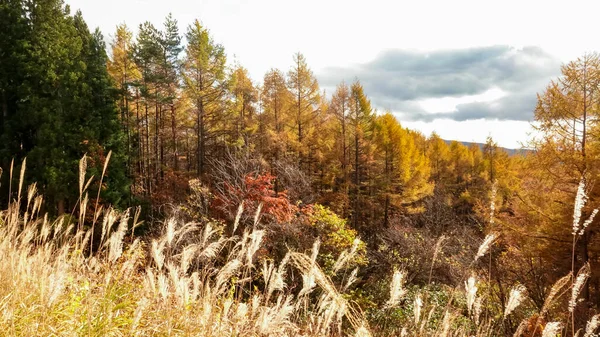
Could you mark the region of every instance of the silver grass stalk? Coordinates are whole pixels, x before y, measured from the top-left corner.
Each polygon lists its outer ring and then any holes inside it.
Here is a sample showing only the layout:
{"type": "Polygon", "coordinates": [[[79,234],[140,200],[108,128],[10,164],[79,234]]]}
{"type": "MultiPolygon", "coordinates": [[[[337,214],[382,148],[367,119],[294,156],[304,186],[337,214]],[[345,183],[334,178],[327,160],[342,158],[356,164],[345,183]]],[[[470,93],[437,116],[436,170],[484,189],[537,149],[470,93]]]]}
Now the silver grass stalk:
{"type": "Polygon", "coordinates": [[[235,254],[239,260],[245,260],[246,248],[250,239],[250,233],[246,228],[243,233],[241,239],[237,241],[237,243],[231,251],[230,255],[231,255],[235,254]]]}
{"type": "Polygon", "coordinates": [[[233,300],[232,298],[228,298],[223,301],[222,318],[222,320],[224,320],[228,319],[229,312],[233,304],[233,300]]]}
{"type": "MultiPolygon", "coordinates": [[[[27,196],[27,209],[28,209],[30,204],[34,197],[37,193],[37,183],[33,183],[28,187],[27,196]]],[[[35,207],[34,208],[32,211],[32,215],[34,213],[35,207]]]]}
{"type": "Polygon", "coordinates": [[[572,234],[576,236],[579,231],[580,227],[580,222],[582,211],[584,207],[587,200],[587,196],[585,192],[585,178],[582,176],[579,183],[575,200],[573,218],[573,229],[572,234]]]}
{"type": "Polygon", "coordinates": [[[177,239],[175,241],[175,245],[176,245],[180,244],[183,240],[187,239],[190,235],[188,234],[195,232],[200,228],[193,223],[187,223],[180,227],[174,234],[177,239]]]}
{"type": "Polygon", "coordinates": [[[175,219],[171,218],[169,219],[168,219],[167,223],[166,240],[168,244],[170,247],[175,237],[176,230],[175,229],[176,222],[175,219]]]}
{"type": "Polygon", "coordinates": [[[236,308],[235,318],[238,322],[242,322],[246,321],[248,312],[248,307],[246,303],[239,303],[236,308]]]}
{"type": "Polygon", "coordinates": [[[358,268],[355,268],[351,273],[348,278],[342,290],[342,291],[346,291],[357,279],[358,268]]]}
{"type": "Polygon", "coordinates": [[[226,264],[218,273],[216,279],[216,289],[218,293],[221,293],[225,284],[237,271],[243,264],[237,259],[233,259],[226,264]]]}
{"type": "Polygon", "coordinates": [[[479,322],[482,310],[482,302],[483,298],[480,296],[475,300],[474,307],[474,319],[476,324],[479,324],[479,322]]]}
{"type": "Polygon", "coordinates": [[[66,271],[64,266],[58,270],[50,275],[48,285],[48,292],[47,305],[50,306],[54,303],[63,292],[66,287],[65,282],[66,271]]]}
{"type": "Polygon", "coordinates": [[[574,283],[573,282],[571,297],[568,308],[569,308],[569,312],[573,312],[578,303],[578,298],[586,282],[590,275],[590,269],[589,264],[586,263],[579,271],[574,283]]]}
{"type": "Polygon", "coordinates": [[[357,238],[353,240],[353,243],[349,251],[347,250],[341,251],[340,255],[334,264],[333,268],[333,272],[336,273],[352,260],[356,255],[359,247],[362,242],[360,239],[357,238]]]}
{"type": "Polygon", "coordinates": [[[338,323],[339,329],[341,332],[341,326],[343,317],[347,312],[347,303],[342,301],[337,301],[336,319],[338,323]]]}
{"type": "Polygon", "coordinates": [[[210,287],[207,286],[204,291],[205,292],[203,298],[202,296],[201,302],[202,310],[201,321],[206,322],[211,322],[212,318],[214,318],[216,315],[213,314],[213,305],[214,297],[212,296],[210,287]]]}
{"type": "Polygon", "coordinates": [[[386,302],[386,307],[392,307],[398,304],[403,295],[407,292],[405,288],[404,290],[405,272],[397,270],[395,270],[393,276],[392,281],[390,287],[390,297],[387,303],[386,302]]]}
{"type": "Polygon", "coordinates": [[[312,250],[311,253],[311,259],[313,262],[314,263],[316,261],[320,247],[321,242],[319,238],[317,238],[313,244],[312,250]]]}
{"type": "Polygon", "coordinates": [[[256,227],[258,225],[260,218],[261,212],[263,205],[264,204],[260,203],[255,213],[253,225],[256,227]]]}
{"type": "Polygon", "coordinates": [[[194,253],[197,251],[198,247],[195,245],[189,245],[184,248],[181,254],[180,263],[181,272],[186,273],[189,268],[191,262],[194,257],[194,253]]]}
{"type": "Polygon", "coordinates": [[[285,283],[282,274],[278,271],[280,270],[274,270],[273,274],[272,279],[269,284],[269,289],[267,290],[271,293],[274,291],[281,291],[285,288],[285,283]]]}
{"type": "Polygon", "coordinates": [[[262,271],[264,282],[266,286],[267,293],[265,301],[268,302],[270,297],[273,292],[279,290],[283,290],[285,285],[283,279],[283,277],[280,272],[280,269],[276,269],[273,261],[268,262],[264,259],[262,271]]]}
{"type": "Polygon", "coordinates": [[[525,291],[526,291],[525,287],[521,285],[517,285],[511,289],[508,301],[505,309],[504,316],[505,317],[506,317],[516,309],[520,304],[523,299],[525,291]]]}
{"type": "Polygon", "coordinates": [[[334,273],[337,273],[342,267],[347,259],[347,257],[349,254],[347,250],[343,250],[338,257],[335,262],[332,269],[334,273]]]}
{"type": "Polygon", "coordinates": [[[587,220],[584,222],[579,233],[580,236],[584,234],[585,230],[593,221],[598,212],[598,209],[594,209],[587,220]]]}
{"type": "Polygon", "coordinates": [[[103,241],[109,233],[117,218],[117,213],[111,208],[109,208],[105,213],[103,220],[102,229],[102,233],[100,242],[104,245],[108,242],[103,241]]]}
{"type": "Polygon", "coordinates": [[[124,276],[129,277],[133,274],[135,266],[139,260],[139,255],[136,253],[140,251],[140,240],[135,238],[135,241],[131,244],[127,250],[127,254],[129,257],[125,262],[120,269],[120,273],[124,276]]]}
{"type": "Polygon", "coordinates": [[[109,242],[109,261],[113,262],[117,260],[122,254],[123,250],[123,242],[127,229],[129,217],[128,212],[127,212],[121,216],[121,220],[119,224],[118,228],[111,236],[109,242]]]}
{"type": "Polygon", "coordinates": [[[45,214],[41,231],[41,236],[42,242],[46,242],[46,241],[50,234],[51,230],[51,225],[49,221],[47,221],[47,214],[45,214]]]}
{"type": "Polygon", "coordinates": [[[275,267],[274,266],[274,262],[270,261],[268,261],[265,259],[264,261],[263,259],[262,273],[263,279],[265,284],[269,284],[268,283],[271,278],[272,273],[275,267]]]}
{"type": "Polygon", "coordinates": [[[85,217],[87,209],[87,205],[89,201],[88,193],[86,192],[84,197],[82,201],[80,203],[80,224],[83,224],[85,220],[85,217]]]}
{"type": "Polygon", "coordinates": [[[596,337],[599,335],[594,332],[599,328],[600,324],[600,314],[596,314],[598,315],[593,316],[587,323],[585,332],[584,337],[596,337]]]}
{"type": "Polygon", "coordinates": [[[87,246],[87,244],[91,238],[91,237],[93,233],[92,229],[89,229],[86,233],[83,240],[82,241],[81,246],[83,247],[87,246]]]}
{"type": "Polygon", "coordinates": [[[431,264],[428,282],[430,284],[433,272],[433,268],[436,260],[441,249],[442,244],[446,237],[445,235],[441,235],[438,239],[434,247],[434,250],[431,264]]]}
{"type": "Polygon", "coordinates": [[[350,252],[350,255],[353,256],[357,253],[359,247],[362,242],[359,238],[355,238],[353,241],[350,252]]]}
{"type": "Polygon", "coordinates": [[[487,235],[482,243],[479,248],[474,261],[476,261],[487,253],[496,237],[496,234],[492,233],[487,235]]]}
{"type": "Polygon", "coordinates": [[[136,309],[134,313],[134,317],[131,328],[131,333],[135,332],[137,328],[142,317],[143,313],[148,306],[148,299],[144,297],[139,301],[137,303],[136,309]]]}
{"type": "Polygon", "coordinates": [[[24,180],[24,176],[26,168],[26,158],[24,158],[23,162],[22,160],[22,165],[20,173],[19,185],[18,196],[18,200],[20,203],[21,198],[22,184],[23,186],[24,180]]]}
{"type": "Polygon", "coordinates": [[[370,331],[367,329],[365,325],[361,325],[355,332],[354,337],[371,337],[370,331]]]}
{"type": "Polygon", "coordinates": [[[157,278],[158,292],[163,300],[166,300],[169,295],[170,291],[169,290],[169,285],[168,278],[163,273],[159,273],[157,278]]]}
{"type": "Polygon", "coordinates": [[[421,311],[423,306],[423,301],[421,297],[421,294],[417,294],[416,298],[415,296],[414,305],[413,303],[414,310],[413,310],[415,326],[417,326],[419,323],[421,315],[421,311]]]}
{"type": "Polygon", "coordinates": [[[218,253],[221,249],[226,240],[222,238],[221,238],[217,241],[213,242],[204,248],[198,255],[199,258],[208,259],[212,259],[216,257],[218,253]]]}
{"type": "Polygon", "coordinates": [[[476,285],[476,281],[475,277],[471,276],[465,283],[465,292],[467,304],[469,315],[471,314],[475,300],[477,295],[477,291],[478,289],[476,285]]]}
{"type": "Polygon", "coordinates": [[[550,308],[556,297],[562,290],[565,287],[570,283],[571,277],[571,272],[569,274],[563,277],[556,282],[555,282],[547,296],[539,316],[543,317],[550,308]]]}
{"type": "Polygon", "coordinates": [[[354,329],[358,329],[364,322],[361,313],[356,310],[353,306],[349,305],[346,300],[338,291],[327,275],[324,274],[315,262],[311,260],[308,256],[298,253],[290,253],[290,259],[293,265],[301,271],[303,275],[310,273],[314,279],[315,282],[321,287],[325,294],[335,300],[337,308],[343,308],[348,312],[344,315],[354,329]]]}
{"type": "Polygon", "coordinates": [[[87,168],[87,156],[84,154],[79,163],[79,191],[80,197],[82,194],[85,181],[85,176],[87,168]]]}
{"type": "Polygon", "coordinates": [[[557,336],[560,332],[562,328],[562,323],[558,322],[550,322],[546,324],[542,333],[542,337],[553,337],[557,336]]]}
{"type": "Polygon", "coordinates": [[[288,317],[293,313],[292,297],[288,295],[285,299],[280,295],[275,306],[266,308],[266,310],[262,311],[257,322],[259,332],[264,335],[281,335],[285,328],[291,326],[292,324],[288,317]]]}
{"type": "Polygon", "coordinates": [[[246,265],[251,267],[253,265],[252,261],[253,257],[260,247],[261,244],[264,236],[264,231],[262,230],[254,230],[250,235],[250,244],[247,249],[246,252],[246,265]]]}
{"type": "Polygon", "coordinates": [[[214,233],[213,230],[212,225],[209,221],[208,223],[206,223],[204,228],[202,232],[200,243],[201,246],[205,246],[209,239],[214,233]]]}
{"type": "Polygon", "coordinates": [[[442,332],[441,336],[445,337],[449,335],[449,333],[452,321],[452,315],[448,312],[450,311],[446,311],[443,319],[442,326],[442,332]]]}
{"type": "Polygon", "coordinates": [[[255,317],[255,316],[257,313],[260,306],[260,304],[262,301],[262,296],[258,294],[254,294],[251,301],[251,317],[255,317]]]}
{"type": "Polygon", "coordinates": [[[299,297],[303,297],[301,296],[307,295],[312,292],[316,285],[315,275],[315,271],[312,267],[308,272],[302,273],[303,287],[300,292],[298,296],[299,297]]]}
{"type": "Polygon", "coordinates": [[[437,306],[436,306],[434,302],[427,316],[427,319],[423,319],[421,323],[421,325],[419,329],[419,333],[422,335],[424,335],[425,327],[429,321],[430,322],[431,322],[433,315],[437,306]]]}
{"type": "Polygon", "coordinates": [[[341,301],[336,301],[335,297],[330,295],[331,294],[324,293],[319,300],[317,308],[317,313],[321,319],[320,321],[321,329],[320,327],[321,334],[326,334],[334,320],[337,311],[340,310],[340,305],[343,305],[341,301]]]}
{"type": "Polygon", "coordinates": [[[233,232],[234,234],[236,230],[239,225],[240,220],[243,213],[244,208],[244,204],[242,200],[242,203],[239,205],[237,213],[234,221],[232,234],[233,232]]]}
{"type": "Polygon", "coordinates": [[[497,181],[496,179],[492,185],[492,187],[490,199],[490,216],[489,214],[490,220],[490,225],[493,225],[494,223],[495,209],[495,202],[497,191],[497,181]]]}
{"type": "Polygon", "coordinates": [[[165,257],[163,253],[164,247],[164,241],[161,241],[160,243],[153,239],[152,244],[151,253],[154,261],[156,264],[159,270],[162,269],[165,259],[165,257]]]}
{"type": "Polygon", "coordinates": [[[192,287],[192,292],[191,296],[192,300],[196,301],[199,298],[201,290],[200,290],[202,283],[200,280],[200,278],[199,274],[196,270],[196,272],[192,273],[191,277],[192,287]]]}

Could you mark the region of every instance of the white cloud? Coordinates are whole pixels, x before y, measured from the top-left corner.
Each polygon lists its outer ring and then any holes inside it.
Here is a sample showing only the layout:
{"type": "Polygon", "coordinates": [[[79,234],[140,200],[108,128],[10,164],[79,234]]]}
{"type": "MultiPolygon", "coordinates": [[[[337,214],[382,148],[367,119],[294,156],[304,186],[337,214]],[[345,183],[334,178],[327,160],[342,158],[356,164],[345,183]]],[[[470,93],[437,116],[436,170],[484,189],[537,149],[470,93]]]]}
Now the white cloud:
{"type": "Polygon", "coordinates": [[[447,112],[457,111],[457,105],[478,102],[494,104],[496,100],[506,96],[506,92],[498,88],[494,87],[481,94],[473,95],[468,95],[456,97],[449,96],[438,98],[430,98],[419,101],[419,105],[428,113],[447,112]]]}
{"type": "Polygon", "coordinates": [[[529,138],[529,134],[533,134],[534,130],[531,128],[530,123],[521,121],[509,121],[487,120],[482,119],[465,121],[460,122],[447,119],[438,119],[431,122],[425,122],[421,121],[413,122],[402,122],[403,126],[421,131],[424,135],[428,136],[435,131],[442,139],[470,142],[485,143],[487,137],[491,136],[500,146],[508,148],[520,148],[527,145],[529,138]]]}

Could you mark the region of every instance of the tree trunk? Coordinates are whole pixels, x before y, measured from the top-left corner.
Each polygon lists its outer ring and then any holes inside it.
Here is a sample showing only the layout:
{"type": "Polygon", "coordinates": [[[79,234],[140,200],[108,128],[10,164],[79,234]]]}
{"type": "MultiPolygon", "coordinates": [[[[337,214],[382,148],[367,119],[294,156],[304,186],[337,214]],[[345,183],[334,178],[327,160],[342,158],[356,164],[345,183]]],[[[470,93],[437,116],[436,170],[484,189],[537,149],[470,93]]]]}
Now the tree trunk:
{"type": "Polygon", "coordinates": [[[197,173],[201,178],[204,173],[205,155],[205,148],[204,111],[204,107],[202,99],[199,99],[197,103],[198,104],[197,121],[197,165],[198,163],[197,169],[197,173]]]}
{"type": "Polygon", "coordinates": [[[358,213],[359,195],[360,191],[359,186],[359,144],[358,134],[356,130],[355,137],[355,163],[354,188],[355,192],[354,199],[354,220],[354,229],[358,229],[358,213]]]}
{"type": "Polygon", "coordinates": [[[147,191],[148,195],[152,195],[152,182],[150,172],[151,163],[150,154],[149,136],[150,132],[149,119],[148,107],[148,103],[146,100],[145,105],[145,127],[146,131],[145,136],[146,141],[145,148],[146,146],[145,160],[146,164],[145,166],[147,186],[147,191]]]}
{"type": "Polygon", "coordinates": [[[174,159],[173,163],[175,172],[176,170],[177,172],[179,168],[178,161],[178,146],[176,132],[176,118],[175,107],[173,103],[171,106],[171,126],[172,138],[174,150],[174,159]]]}
{"type": "Polygon", "coordinates": [[[64,198],[62,198],[58,200],[57,205],[58,216],[65,214],[65,202],[64,198]]]}

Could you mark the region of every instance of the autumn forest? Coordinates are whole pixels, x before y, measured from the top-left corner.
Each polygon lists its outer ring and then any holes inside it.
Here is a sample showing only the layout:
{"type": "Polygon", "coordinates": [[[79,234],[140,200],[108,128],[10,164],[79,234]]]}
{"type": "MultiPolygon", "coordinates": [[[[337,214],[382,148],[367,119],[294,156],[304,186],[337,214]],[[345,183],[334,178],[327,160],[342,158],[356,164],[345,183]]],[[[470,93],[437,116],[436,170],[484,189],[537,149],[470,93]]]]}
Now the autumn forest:
{"type": "Polygon", "coordinates": [[[121,23],[112,33],[89,29],[81,12],[72,13],[62,0],[1,0],[0,11],[0,255],[0,331],[10,336],[150,336],[596,336],[600,322],[600,244],[598,223],[600,163],[600,54],[588,53],[560,67],[561,74],[538,93],[532,124],[537,133],[520,150],[508,152],[489,136],[485,144],[467,144],[405,128],[395,113],[378,109],[358,78],[338,84],[332,93],[321,88],[307,58],[300,52],[290,56],[288,69],[271,69],[261,78],[251,78],[244,65],[228,59],[226,49],[198,19],[181,32],[176,18],[169,13],[160,27],[147,22],[133,28],[121,23]]]}

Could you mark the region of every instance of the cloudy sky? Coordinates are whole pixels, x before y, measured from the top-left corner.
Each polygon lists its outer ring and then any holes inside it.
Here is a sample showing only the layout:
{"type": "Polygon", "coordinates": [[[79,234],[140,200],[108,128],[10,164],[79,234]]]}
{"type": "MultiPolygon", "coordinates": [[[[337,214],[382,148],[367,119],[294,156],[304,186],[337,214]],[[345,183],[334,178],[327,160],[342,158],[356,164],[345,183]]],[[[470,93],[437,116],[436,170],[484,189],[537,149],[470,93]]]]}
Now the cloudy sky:
{"type": "Polygon", "coordinates": [[[182,33],[196,17],[209,29],[215,40],[224,45],[230,61],[237,61],[247,68],[255,81],[261,80],[265,72],[272,67],[288,70],[292,63],[292,55],[298,51],[303,53],[323,88],[330,92],[343,80],[349,83],[359,78],[374,106],[381,110],[391,110],[404,125],[429,134],[434,130],[445,139],[483,142],[489,134],[503,146],[515,148],[527,141],[537,93],[542,92],[549,81],[559,75],[561,65],[587,52],[600,50],[600,40],[596,38],[599,4],[592,0],[550,1],[526,0],[451,0],[387,1],[317,0],[290,1],[284,0],[102,0],[66,0],[73,10],[80,9],[89,25],[100,28],[109,41],[117,24],[124,22],[133,29],[146,19],[159,27],[169,12],[178,20],[182,33]]]}

